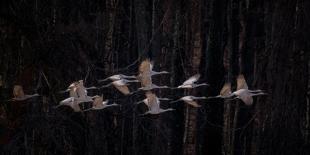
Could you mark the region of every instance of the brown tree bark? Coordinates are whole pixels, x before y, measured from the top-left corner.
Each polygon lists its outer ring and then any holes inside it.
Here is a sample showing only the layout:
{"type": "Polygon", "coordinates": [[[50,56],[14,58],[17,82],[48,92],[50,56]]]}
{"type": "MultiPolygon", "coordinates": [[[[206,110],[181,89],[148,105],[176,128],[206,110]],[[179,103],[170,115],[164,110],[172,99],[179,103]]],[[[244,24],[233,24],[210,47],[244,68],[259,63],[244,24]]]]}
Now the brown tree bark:
{"type": "Polygon", "coordinates": [[[301,119],[301,115],[305,114],[306,96],[305,96],[307,88],[306,84],[307,63],[303,52],[306,48],[302,42],[304,42],[305,34],[299,33],[304,29],[305,17],[299,15],[304,14],[299,11],[301,1],[293,0],[295,1],[278,1],[271,3],[265,1],[265,5],[269,6],[266,10],[270,16],[265,16],[265,50],[255,54],[257,58],[261,58],[260,61],[256,61],[256,85],[262,87],[267,91],[269,95],[258,99],[256,105],[256,112],[260,114],[255,120],[255,125],[253,129],[253,146],[252,154],[303,154],[305,150],[303,147],[303,141],[300,131],[302,130],[300,125],[301,119]],[[262,63],[261,61],[267,61],[267,63],[262,63]],[[282,149],[284,148],[291,148],[289,149],[282,149]]]}
{"type": "MultiPolygon", "coordinates": [[[[202,52],[202,45],[201,22],[202,18],[201,15],[201,11],[202,1],[200,0],[195,0],[188,3],[188,4],[190,8],[188,15],[187,13],[188,21],[187,34],[189,45],[189,51],[188,55],[190,55],[190,70],[188,75],[199,73],[199,70],[202,52]]],[[[185,107],[185,127],[183,143],[183,154],[186,155],[195,155],[196,153],[196,147],[197,139],[196,141],[197,127],[197,108],[192,107],[186,104],[185,107]]],[[[191,94],[194,93],[193,95],[197,93],[195,91],[191,91],[191,94]]]]}

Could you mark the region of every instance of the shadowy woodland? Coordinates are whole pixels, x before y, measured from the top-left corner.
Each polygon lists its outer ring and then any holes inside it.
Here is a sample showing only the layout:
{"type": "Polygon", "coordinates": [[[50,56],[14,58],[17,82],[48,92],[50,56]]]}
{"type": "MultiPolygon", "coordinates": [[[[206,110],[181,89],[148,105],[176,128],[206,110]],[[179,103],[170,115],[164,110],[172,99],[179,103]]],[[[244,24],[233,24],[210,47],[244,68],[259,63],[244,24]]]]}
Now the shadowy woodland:
{"type": "MultiPolygon", "coordinates": [[[[2,0],[0,6],[0,154],[36,154],[40,155],[59,154],[69,154],[142,155],[149,154],[156,155],[271,155],[301,155],[310,153],[310,64],[309,53],[310,1],[303,0],[124,0],[2,0]],[[174,104],[162,103],[163,108],[173,108],[177,110],[154,116],[141,116],[148,108],[134,103],[144,99],[144,95],[140,93],[125,96],[112,88],[87,91],[90,96],[102,94],[121,106],[98,111],[75,112],[67,106],[53,108],[68,95],[57,93],[67,88],[71,82],[83,79],[86,86],[98,86],[98,80],[116,74],[137,75],[139,64],[148,57],[154,62],[154,70],[167,70],[169,74],[154,76],[153,81],[156,85],[178,86],[191,76],[198,73],[202,74],[199,82],[206,82],[210,86],[187,90],[178,90],[160,89],[155,91],[157,96],[177,99],[185,95],[206,96],[217,96],[225,82],[231,82],[233,91],[236,87],[236,76],[243,74],[250,89],[262,89],[269,95],[254,97],[254,105],[247,106],[240,100],[211,99],[199,101],[200,109],[179,102],[174,104]],[[10,101],[14,85],[22,85],[26,94],[37,93],[41,96],[24,101],[10,101]]],[[[80,109],[88,109],[91,103],[82,103],[80,109]]],[[[139,89],[139,84],[130,84],[130,90],[139,89]]]]}

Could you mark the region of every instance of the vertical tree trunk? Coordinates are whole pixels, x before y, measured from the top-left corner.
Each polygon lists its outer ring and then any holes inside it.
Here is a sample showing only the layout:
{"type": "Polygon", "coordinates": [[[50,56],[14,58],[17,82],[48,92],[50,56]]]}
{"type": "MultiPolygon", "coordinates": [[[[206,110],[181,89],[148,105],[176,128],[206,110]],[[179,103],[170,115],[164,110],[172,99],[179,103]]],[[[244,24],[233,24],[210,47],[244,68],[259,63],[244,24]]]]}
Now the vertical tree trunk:
{"type": "MultiPolygon", "coordinates": [[[[196,0],[189,2],[190,12],[191,13],[187,15],[190,17],[188,21],[189,22],[189,26],[187,30],[189,35],[188,34],[189,44],[189,49],[191,53],[189,53],[191,60],[190,58],[191,69],[190,73],[192,74],[199,73],[199,70],[202,52],[202,47],[201,20],[201,11],[202,1],[200,0],[196,0]]],[[[186,105],[185,116],[185,128],[184,137],[183,144],[184,142],[183,149],[183,154],[186,155],[195,155],[196,153],[196,141],[197,143],[196,137],[197,131],[196,127],[197,121],[197,108],[191,107],[193,106],[186,105]]],[[[192,90],[191,94],[192,93],[196,94],[196,92],[192,90]]]]}
{"type": "Polygon", "coordinates": [[[113,66],[110,65],[114,62],[112,62],[113,51],[114,37],[113,39],[115,24],[115,5],[116,5],[114,0],[107,0],[106,2],[106,6],[107,10],[106,14],[108,26],[106,36],[105,45],[104,49],[105,49],[104,59],[105,67],[105,71],[106,75],[109,75],[113,67],[113,66]]]}
{"type": "MultiPolygon", "coordinates": [[[[237,19],[239,9],[239,5],[237,0],[228,0],[227,7],[227,25],[228,35],[227,48],[229,57],[228,80],[233,84],[235,84],[235,77],[238,73],[240,69],[239,67],[242,67],[238,60],[239,60],[238,54],[240,50],[239,47],[239,24],[238,17],[237,19]]],[[[235,130],[237,126],[238,119],[239,105],[239,101],[233,102],[227,101],[223,101],[225,102],[224,109],[224,124],[223,133],[224,131],[223,138],[223,154],[232,155],[236,154],[235,153],[235,130]]]]}
{"type": "Polygon", "coordinates": [[[135,0],[135,13],[136,27],[137,35],[138,49],[139,53],[142,58],[150,57],[151,54],[149,46],[150,37],[150,31],[149,31],[151,27],[150,24],[151,15],[148,11],[147,9],[149,6],[148,1],[144,0],[135,0]]]}
{"type": "MultiPolygon", "coordinates": [[[[302,42],[304,42],[305,34],[301,33],[305,18],[300,18],[298,2],[297,0],[289,1],[283,1],[277,0],[269,10],[273,10],[272,15],[273,16],[265,17],[265,30],[271,30],[266,32],[265,52],[257,53],[257,57],[268,58],[267,69],[263,71],[264,65],[256,61],[257,71],[256,78],[258,86],[264,86],[263,89],[266,89],[269,94],[267,97],[260,97],[263,99],[258,99],[256,109],[260,114],[257,119],[257,123],[254,127],[253,131],[258,132],[258,136],[255,139],[254,146],[258,147],[253,154],[303,154],[302,144],[303,144],[301,133],[300,116],[303,115],[306,103],[306,92],[307,86],[305,85],[306,81],[307,66],[303,51],[307,49],[302,42]],[[298,33],[300,37],[293,37],[298,33]],[[291,148],[289,149],[282,149],[284,148],[291,148]]],[[[265,3],[271,5],[271,4],[265,1],[265,3]]]]}

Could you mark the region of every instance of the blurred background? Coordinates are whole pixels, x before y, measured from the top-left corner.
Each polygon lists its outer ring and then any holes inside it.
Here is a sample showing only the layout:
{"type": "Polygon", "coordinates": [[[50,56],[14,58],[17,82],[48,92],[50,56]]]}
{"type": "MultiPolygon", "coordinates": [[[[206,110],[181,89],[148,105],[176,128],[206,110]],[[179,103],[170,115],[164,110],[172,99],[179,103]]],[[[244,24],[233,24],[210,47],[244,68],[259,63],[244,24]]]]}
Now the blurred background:
{"type": "MultiPolygon", "coordinates": [[[[4,154],[83,154],[87,155],[96,154],[134,155],[145,154],[160,155],[179,154],[190,155],[221,154],[225,155],[308,154],[310,146],[310,67],[309,50],[310,2],[305,0],[117,0],[2,0],[0,5],[0,151],[4,154]],[[177,86],[190,76],[198,73],[202,75],[199,81],[208,83],[210,87],[203,87],[188,91],[176,90],[156,90],[158,96],[176,99],[183,95],[217,96],[225,82],[231,82],[233,90],[236,86],[236,76],[243,73],[250,89],[264,89],[269,95],[255,98],[253,106],[246,106],[240,101],[226,101],[215,99],[201,102],[202,108],[194,108],[182,103],[174,104],[165,103],[163,107],[174,107],[176,111],[153,117],[144,117],[138,116],[147,108],[133,104],[145,98],[143,94],[125,96],[112,88],[101,90],[90,90],[89,95],[104,94],[105,98],[114,100],[122,107],[79,113],[73,112],[69,107],[53,108],[67,95],[57,93],[67,88],[71,82],[83,79],[86,86],[98,86],[97,80],[118,73],[137,75],[140,62],[147,58],[154,62],[154,70],[166,70],[171,74],[154,77],[153,82],[159,85],[177,86]],[[12,90],[14,85],[22,85],[26,94],[39,93],[40,97],[24,101],[7,101],[13,97],[12,90]]],[[[139,84],[131,84],[130,90],[139,89],[139,84]]],[[[84,109],[90,106],[86,103],[80,106],[84,109]]]]}

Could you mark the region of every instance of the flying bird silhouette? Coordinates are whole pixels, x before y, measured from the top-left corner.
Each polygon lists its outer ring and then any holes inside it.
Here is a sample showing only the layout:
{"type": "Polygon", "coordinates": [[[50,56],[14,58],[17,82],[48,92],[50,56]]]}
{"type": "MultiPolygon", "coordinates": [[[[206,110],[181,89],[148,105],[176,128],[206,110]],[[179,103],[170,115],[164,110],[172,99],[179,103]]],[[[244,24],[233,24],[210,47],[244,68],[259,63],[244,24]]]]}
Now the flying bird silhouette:
{"type": "Polygon", "coordinates": [[[160,108],[160,101],[158,97],[153,93],[150,91],[146,93],[147,100],[144,100],[147,102],[143,102],[147,105],[148,109],[148,111],[141,115],[146,115],[150,114],[152,115],[156,115],[166,112],[170,111],[174,111],[175,109],[170,108],[164,109],[160,108]]]}
{"type": "Polygon", "coordinates": [[[10,100],[15,101],[23,101],[34,97],[38,97],[40,95],[36,93],[31,95],[28,95],[24,93],[23,88],[21,85],[14,85],[13,91],[13,95],[14,97],[10,100]]]}
{"type": "Polygon", "coordinates": [[[203,86],[208,86],[208,84],[206,83],[202,83],[198,84],[196,83],[199,79],[200,78],[200,74],[196,74],[192,76],[184,82],[183,83],[183,84],[173,89],[189,89],[198,87],[203,86]]]}
{"type": "Polygon", "coordinates": [[[171,103],[175,103],[181,101],[183,101],[188,104],[192,106],[197,108],[202,106],[200,105],[196,102],[196,100],[200,100],[207,99],[206,97],[201,97],[189,96],[185,96],[175,101],[169,102],[171,103]]]}
{"type": "Polygon", "coordinates": [[[120,106],[117,104],[113,104],[115,103],[108,105],[107,102],[108,104],[109,100],[103,100],[103,96],[97,96],[99,95],[94,96],[94,98],[92,108],[90,108],[83,111],[96,110],[101,110],[109,107],[116,106],[120,106]]]}

